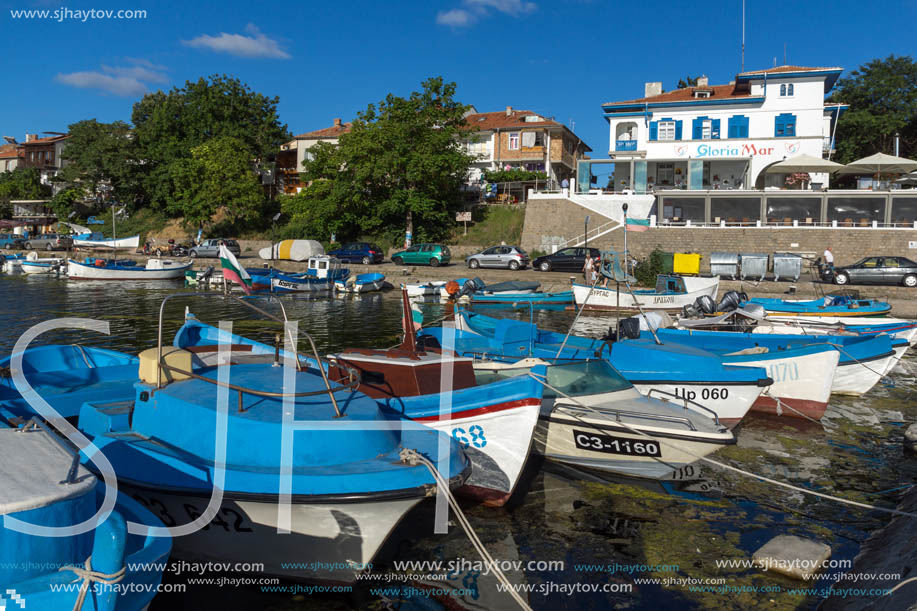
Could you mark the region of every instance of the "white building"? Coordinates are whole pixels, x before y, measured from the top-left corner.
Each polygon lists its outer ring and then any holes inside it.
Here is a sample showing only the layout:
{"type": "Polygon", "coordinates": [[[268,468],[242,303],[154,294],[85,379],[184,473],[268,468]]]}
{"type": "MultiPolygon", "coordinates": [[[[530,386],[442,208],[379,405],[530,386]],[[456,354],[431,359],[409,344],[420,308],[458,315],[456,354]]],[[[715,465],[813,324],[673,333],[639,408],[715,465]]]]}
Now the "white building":
{"type": "MultiPolygon", "coordinates": [[[[647,83],[643,98],[603,104],[604,115],[609,124],[609,156],[615,160],[614,190],[632,189],[638,193],[654,190],[685,189],[693,190],[744,189],[785,186],[787,176],[762,172],[770,164],[801,154],[822,157],[833,149],[835,124],[845,105],[827,105],[824,100],[841,74],[842,68],[811,68],[795,66],[780,66],[775,68],[740,73],[727,85],[709,85],[706,77],[699,78],[696,86],[665,92],[659,82],[647,83]]],[[[590,171],[580,168],[578,188],[587,191],[590,171]]],[[[828,186],[828,175],[812,174],[812,187],[828,186]]]]}

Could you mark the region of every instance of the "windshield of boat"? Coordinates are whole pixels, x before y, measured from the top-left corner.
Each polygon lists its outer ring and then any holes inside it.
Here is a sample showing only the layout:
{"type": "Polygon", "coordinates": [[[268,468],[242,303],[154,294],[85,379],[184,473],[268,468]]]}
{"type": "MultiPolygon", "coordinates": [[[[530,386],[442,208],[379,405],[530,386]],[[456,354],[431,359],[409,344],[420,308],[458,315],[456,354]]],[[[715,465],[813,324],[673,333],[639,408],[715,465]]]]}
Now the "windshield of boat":
{"type": "MultiPolygon", "coordinates": [[[[556,398],[566,396],[575,397],[614,392],[629,388],[631,384],[606,361],[598,360],[588,360],[552,365],[547,368],[547,385],[554,388],[544,387],[544,398],[556,398]]],[[[505,368],[507,369],[476,370],[476,380],[479,385],[487,384],[529,371],[527,368],[505,368]]]]}

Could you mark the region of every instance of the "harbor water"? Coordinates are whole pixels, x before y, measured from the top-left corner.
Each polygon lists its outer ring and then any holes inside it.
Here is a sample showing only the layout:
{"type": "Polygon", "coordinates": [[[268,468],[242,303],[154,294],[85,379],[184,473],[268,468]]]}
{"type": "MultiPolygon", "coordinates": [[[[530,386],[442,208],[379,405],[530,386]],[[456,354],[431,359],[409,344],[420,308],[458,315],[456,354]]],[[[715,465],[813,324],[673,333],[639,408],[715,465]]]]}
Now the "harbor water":
{"type": "MultiPolygon", "coordinates": [[[[520,487],[506,508],[494,509],[463,502],[464,511],[487,548],[533,609],[677,608],[682,609],[808,609],[817,607],[837,575],[850,567],[829,569],[807,583],[747,565],[753,552],[778,534],[798,535],[828,544],[834,561],[851,561],[870,534],[888,522],[888,515],[781,488],[746,475],[696,463],[668,482],[649,482],[579,471],[533,459],[520,487]]],[[[917,421],[917,359],[909,354],[890,375],[862,398],[833,396],[821,424],[785,417],[750,417],[736,430],[738,443],[718,452],[711,458],[742,470],[812,490],[879,507],[893,508],[917,476],[917,460],[902,452],[903,425],[917,421]]],[[[398,528],[373,566],[369,580],[357,582],[350,591],[303,591],[294,583],[262,584],[258,574],[225,572],[205,575],[212,583],[191,583],[198,575],[166,571],[165,582],[186,585],[186,591],[159,594],[152,609],[518,609],[509,594],[499,591],[493,574],[472,565],[481,559],[454,520],[447,534],[434,534],[428,526],[433,503],[424,503],[398,528]],[[408,569],[401,562],[454,561],[448,571],[408,569]]],[[[35,343],[78,343],[137,353],[156,344],[160,303],[167,294],[190,290],[171,283],[69,281],[48,276],[0,276],[0,353],[8,354],[19,337],[34,324],[57,318],[82,317],[108,322],[111,333],[54,330],[39,337],[35,343]]],[[[401,300],[397,291],[331,298],[281,298],[288,317],[311,335],[322,353],[349,347],[391,347],[401,342],[401,300]]],[[[169,342],[182,321],[186,306],[204,322],[233,321],[233,332],[272,344],[280,326],[233,302],[203,291],[210,296],[170,300],[165,313],[164,340],[169,342]]],[[[564,332],[573,320],[573,312],[488,308],[487,314],[532,320],[545,328],[564,332]]],[[[581,318],[573,333],[601,337],[614,322],[613,317],[589,316],[581,318]]],[[[426,325],[443,318],[445,308],[436,302],[422,304],[426,325]]],[[[270,298],[254,301],[261,307],[279,315],[279,304],[270,298]]]]}

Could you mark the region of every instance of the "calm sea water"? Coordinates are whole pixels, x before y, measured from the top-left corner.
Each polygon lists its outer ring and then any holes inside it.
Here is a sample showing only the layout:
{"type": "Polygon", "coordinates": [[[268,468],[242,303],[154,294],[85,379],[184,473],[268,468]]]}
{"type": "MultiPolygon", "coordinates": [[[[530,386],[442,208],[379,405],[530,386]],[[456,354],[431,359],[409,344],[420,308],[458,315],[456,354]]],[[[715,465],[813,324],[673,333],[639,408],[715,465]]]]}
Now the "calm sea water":
{"type": "MultiPolygon", "coordinates": [[[[464,504],[471,523],[496,560],[521,561],[524,568],[505,571],[514,583],[530,585],[536,590],[524,596],[535,609],[634,608],[655,607],[745,609],[758,605],[781,609],[813,608],[819,600],[788,593],[801,583],[759,569],[717,568],[716,560],[745,559],[776,534],[796,534],[830,544],[834,559],[852,559],[869,533],[887,522],[886,515],[839,505],[708,466],[698,467],[691,481],[662,485],[577,471],[533,460],[522,486],[508,506],[499,510],[464,504]],[[691,591],[690,586],[712,579],[741,593],[691,591]],[[683,581],[672,585],[634,584],[635,579],[654,578],[683,581]]],[[[737,430],[739,443],[714,455],[718,460],[761,475],[857,501],[892,507],[917,473],[917,461],[901,454],[902,423],[917,420],[914,390],[917,361],[910,355],[888,379],[862,398],[834,398],[821,426],[787,419],[754,419],[737,430]]],[[[69,281],[52,277],[0,276],[0,353],[8,353],[19,336],[34,324],[54,318],[86,317],[109,322],[110,335],[81,331],[56,331],[41,337],[36,343],[80,343],[136,352],[155,345],[161,300],[169,294],[188,291],[176,285],[69,281]]],[[[371,587],[397,588],[399,582],[360,584],[350,594],[268,594],[256,586],[189,586],[187,593],[159,595],[153,609],[436,609],[440,608],[515,609],[509,595],[496,591],[494,578],[469,568],[433,584],[443,588],[465,588],[469,593],[444,602],[392,591],[383,597],[370,591],[371,587]]],[[[397,292],[342,298],[281,298],[288,316],[313,337],[321,352],[350,347],[387,347],[399,343],[401,306],[397,292]]],[[[429,522],[430,505],[423,505],[394,534],[373,569],[378,575],[392,574],[394,560],[479,560],[460,528],[452,526],[448,535],[435,535],[415,525],[429,522]]],[[[205,321],[234,320],[234,331],[271,343],[278,326],[221,297],[173,298],[165,310],[164,340],[169,343],[187,307],[205,321]]],[[[574,315],[566,311],[539,312],[488,309],[494,316],[515,316],[555,330],[566,330],[574,315]]],[[[613,321],[588,315],[576,327],[578,333],[600,337],[613,321]]],[[[426,322],[442,317],[440,304],[423,304],[426,322]]],[[[279,314],[277,301],[257,300],[258,305],[279,314]]],[[[827,587],[832,580],[822,577],[814,587],[827,587]]],[[[167,577],[169,583],[184,583],[181,578],[167,577]]]]}

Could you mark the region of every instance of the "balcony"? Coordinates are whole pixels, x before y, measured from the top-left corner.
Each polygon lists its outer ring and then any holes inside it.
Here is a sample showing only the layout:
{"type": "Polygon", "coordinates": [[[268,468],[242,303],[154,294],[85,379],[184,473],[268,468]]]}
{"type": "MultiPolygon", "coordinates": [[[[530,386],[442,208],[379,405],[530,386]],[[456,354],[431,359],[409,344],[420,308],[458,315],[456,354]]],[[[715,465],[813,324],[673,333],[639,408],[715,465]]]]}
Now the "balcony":
{"type": "Polygon", "coordinates": [[[637,151],[637,140],[616,140],[615,147],[615,151],[637,151]]]}

